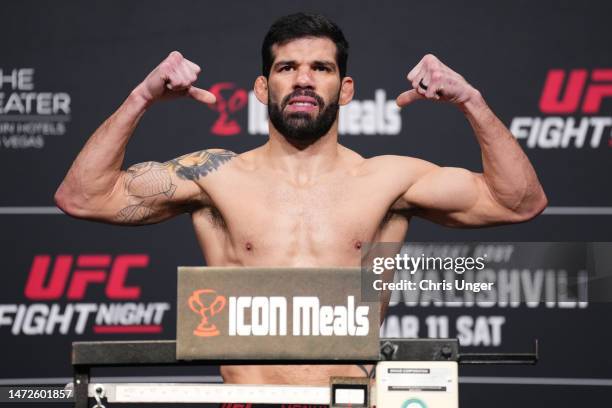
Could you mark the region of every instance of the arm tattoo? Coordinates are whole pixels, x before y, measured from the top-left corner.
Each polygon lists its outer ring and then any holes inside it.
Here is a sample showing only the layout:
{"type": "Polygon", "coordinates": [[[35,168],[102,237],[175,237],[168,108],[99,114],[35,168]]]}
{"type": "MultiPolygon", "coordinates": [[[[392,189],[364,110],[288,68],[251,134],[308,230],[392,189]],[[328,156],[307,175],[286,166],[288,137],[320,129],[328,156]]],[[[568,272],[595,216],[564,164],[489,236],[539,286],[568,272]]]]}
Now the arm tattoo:
{"type": "Polygon", "coordinates": [[[186,155],[170,161],[174,171],[180,178],[188,180],[196,180],[209,174],[220,167],[224,163],[235,157],[235,153],[229,151],[225,151],[214,153],[204,150],[198,152],[186,155]]]}
{"type": "Polygon", "coordinates": [[[151,162],[145,162],[133,166],[128,169],[126,173],[125,190],[127,193],[131,204],[119,211],[118,216],[119,220],[126,222],[136,222],[144,220],[151,216],[153,212],[153,206],[158,196],[163,195],[170,199],[174,195],[177,186],[173,184],[166,164],[151,162]]]}
{"type": "Polygon", "coordinates": [[[131,204],[119,211],[118,216],[119,220],[125,222],[141,222],[154,215],[154,205],[160,198],[171,199],[175,193],[178,186],[172,182],[171,171],[181,179],[194,181],[209,174],[234,157],[235,153],[228,151],[214,153],[203,150],[199,152],[192,153],[164,163],[152,162],[141,163],[130,167],[126,172],[125,190],[131,204]]]}

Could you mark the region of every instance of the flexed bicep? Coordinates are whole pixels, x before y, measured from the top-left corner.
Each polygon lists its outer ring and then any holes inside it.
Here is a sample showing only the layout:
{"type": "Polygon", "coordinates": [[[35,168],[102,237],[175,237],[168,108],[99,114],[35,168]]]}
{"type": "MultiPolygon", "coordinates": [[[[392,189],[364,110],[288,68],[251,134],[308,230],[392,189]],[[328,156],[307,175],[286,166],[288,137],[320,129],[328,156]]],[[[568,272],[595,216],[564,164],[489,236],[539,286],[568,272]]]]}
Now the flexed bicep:
{"type": "Polygon", "coordinates": [[[203,150],[182,156],[164,163],[154,162],[145,162],[134,165],[127,169],[124,175],[124,191],[128,204],[117,213],[117,221],[129,223],[144,223],[157,222],[188,209],[202,192],[198,181],[218,169],[222,165],[234,157],[235,153],[224,150],[203,150]]]}
{"type": "Polygon", "coordinates": [[[153,216],[156,202],[158,199],[162,202],[172,200],[177,189],[177,185],[171,174],[172,171],[168,163],[144,162],[130,167],[125,173],[124,188],[129,204],[120,210],[117,214],[119,221],[128,222],[134,222],[146,220],[153,216]]]}
{"type": "Polygon", "coordinates": [[[404,193],[404,199],[411,205],[415,207],[415,213],[427,219],[443,225],[455,227],[475,227],[515,222],[513,212],[496,201],[483,175],[461,168],[432,166],[404,193]]]}

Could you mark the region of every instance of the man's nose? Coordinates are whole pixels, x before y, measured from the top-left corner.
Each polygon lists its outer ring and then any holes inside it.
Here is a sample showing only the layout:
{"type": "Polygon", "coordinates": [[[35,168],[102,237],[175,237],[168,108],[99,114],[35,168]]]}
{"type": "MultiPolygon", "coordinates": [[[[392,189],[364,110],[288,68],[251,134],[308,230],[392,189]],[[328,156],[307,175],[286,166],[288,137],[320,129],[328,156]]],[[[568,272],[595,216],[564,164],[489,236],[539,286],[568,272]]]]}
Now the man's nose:
{"type": "Polygon", "coordinates": [[[312,74],[312,70],[309,68],[302,68],[297,71],[296,81],[295,82],[295,87],[310,88],[314,88],[314,82],[312,74]]]}

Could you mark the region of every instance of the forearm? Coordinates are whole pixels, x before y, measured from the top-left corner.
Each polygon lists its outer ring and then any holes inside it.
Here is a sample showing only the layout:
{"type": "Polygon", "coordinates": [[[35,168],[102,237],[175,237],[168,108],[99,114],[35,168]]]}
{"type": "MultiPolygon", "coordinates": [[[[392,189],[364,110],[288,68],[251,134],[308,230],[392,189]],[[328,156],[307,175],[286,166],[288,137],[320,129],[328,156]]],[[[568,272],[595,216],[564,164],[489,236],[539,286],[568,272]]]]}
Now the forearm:
{"type": "Polygon", "coordinates": [[[532,165],[520,146],[507,128],[497,117],[488,106],[478,91],[474,90],[472,96],[460,106],[471,125],[481,149],[484,179],[494,199],[502,206],[518,214],[528,215],[540,212],[546,204],[546,198],[535,171],[532,165]]]}
{"type": "Polygon", "coordinates": [[[56,193],[56,201],[60,207],[75,206],[82,207],[92,200],[110,195],[121,174],[121,169],[127,144],[147,106],[146,100],[133,91],[119,108],[94,132],[78,155],[56,193]]]}

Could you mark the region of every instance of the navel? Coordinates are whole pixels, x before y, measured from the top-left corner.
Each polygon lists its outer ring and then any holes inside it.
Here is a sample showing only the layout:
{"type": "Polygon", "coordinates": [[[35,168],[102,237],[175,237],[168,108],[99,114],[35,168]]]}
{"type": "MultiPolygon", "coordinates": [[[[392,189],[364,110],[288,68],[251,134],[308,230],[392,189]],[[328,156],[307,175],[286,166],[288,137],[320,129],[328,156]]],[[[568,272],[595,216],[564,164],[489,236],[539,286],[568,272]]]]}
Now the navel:
{"type": "Polygon", "coordinates": [[[362,242],[358,240],[356,242],[355,240],[354,247],[355,249],[360,250],[362,246],[362,242]]]}
{"type": "Polygon", "coordinates": [[[252,243],[250,242],[246,242],[245,247],[246,250],[248,251],[252,251],[253,247],[252,243]]]}

